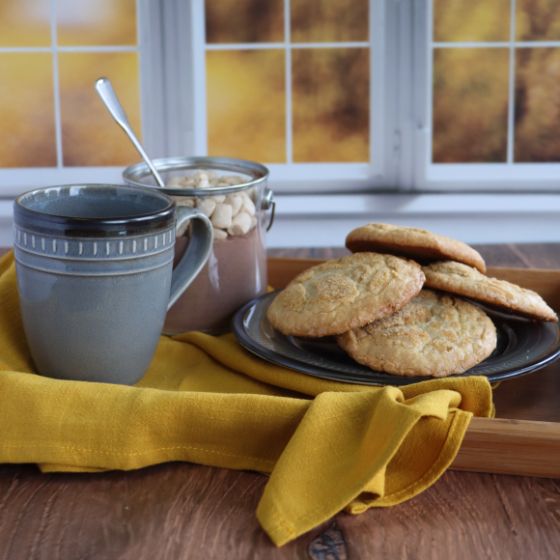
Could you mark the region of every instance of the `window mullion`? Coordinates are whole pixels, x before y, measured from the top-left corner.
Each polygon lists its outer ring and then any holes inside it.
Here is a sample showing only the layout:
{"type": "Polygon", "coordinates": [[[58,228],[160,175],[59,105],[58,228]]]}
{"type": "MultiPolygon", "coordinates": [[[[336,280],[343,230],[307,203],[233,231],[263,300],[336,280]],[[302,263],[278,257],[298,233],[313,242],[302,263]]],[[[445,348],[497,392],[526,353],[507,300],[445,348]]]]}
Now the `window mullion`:
{"type": "Polygon", "coordinates": [[[416,7],[418,3],[413,0],[392,2],[392,9],[388,16],[388,25],[395,25],[394,54],[394,73],[395,78],[389,85],[392,89],[392,97],[396,98],[395,113],[395,122],[392,138],[387,138],[387,146],[393,149],[395,156],[396,175],[394,183],[399,190],[410,190],[416,186],[417,157],[421,147],[418,142],[418,133],[423,130],[418,123],[418,105],[423,100],[421,89],[422,80],[425,70],[424,65],[417,69],[418,61],[418,55],[417,12],[416,7]]]}
{"type": "Polygon", "coordinates": [[[57,160],[57,168],[60,169],[63,167],[63,156],[62,133],[60,97],[59,69],[58,66],[58,54],[57,23],[56,2],[53,0],[51,3],[50,13],[51,37],[51,50],[53,74],[53,92],[54,108],[55,130],[55,137],[57,160]]]}
{"type": "Polygon", "coordinates": [[[516,54],[515,50],[516,16],[516,0],[510,0],[510,32],[509,55],[509,72],[508,95],[508,112],[507,135],[507,163],[511,165],[514,161],[515,117],[515,66],[516,54]]]}
{"type": "Polygon", "coordinates": [[[410,72],[412,82],[413,106],[411,134],[413,135],[413,168],[411,172],[411,187],[417,191],[426,187],[426,171],[432,157],[432,143],[433,69],[433,51],[432,0],[421,0],[413,4],[413,16],[411,34],[413,41],[413,53],[410,72]]]}
{"type": "Polygon", "coordinates": [[[150,0],[137,0],[138,34],[139,50],[141,115],[143,143],[151,157],[160,157],[166,154],[168,132],[166,128],[164,87],[165,77],[163,65],[164,52],[163,43],[163,9],[159,2],[150,2],[150,0]],[[146,44],[146,48],[141,47],[146,44]]]}
{"type": "Polygon", "coordinates": [[[293,161],[293,144],[292,137],[293,129],[292,106],[292,61],[291,38],[290,1],[291,0],[284,0],[284,17],[285,41],[284,45],[285,53],[285,89],[286,93],[285,100],[286,151],[286,162],[290,165],[293,161]]]}

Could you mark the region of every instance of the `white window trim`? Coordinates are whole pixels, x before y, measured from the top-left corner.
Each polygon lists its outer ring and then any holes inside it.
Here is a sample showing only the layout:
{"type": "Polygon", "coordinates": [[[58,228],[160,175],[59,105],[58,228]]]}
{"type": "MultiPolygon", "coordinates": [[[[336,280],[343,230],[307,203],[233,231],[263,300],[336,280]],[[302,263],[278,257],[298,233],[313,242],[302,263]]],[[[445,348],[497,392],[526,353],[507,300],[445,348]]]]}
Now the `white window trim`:
{"type": "MultiPolygon", "coordinates": [[[[518,194],[504,193],[492,194],[472,193],[466,194],[386,193],[362,194],[349,195],[290,195],[282,194],[276,195],[277,209],[274,225],[267,235],[267,247],[342,247],[347,232],[368,222],[384,222],[426,228],[471,243],[492,243],[559,242],[558,227],[560,212],[560,196],[553,194],[518,194]]],[[[0,247],[12,246],[12,201],[0,199],[0,247]]]]}
{"type": "Polygon", "coordinates": [[[466,194],[425,194],[409,193],[338,195],[317,195],[309,196],[277,195],[277,218],[267,237],[267,247],[342,247],[349,231],[368,222],[383,222],[424,228],[468,242],[481,244],[508,243],[559,242],[558,227],[560,212],[560,196],[552,194],[514,194],[501,192],[497,194],[470,193],[466,194]]]}

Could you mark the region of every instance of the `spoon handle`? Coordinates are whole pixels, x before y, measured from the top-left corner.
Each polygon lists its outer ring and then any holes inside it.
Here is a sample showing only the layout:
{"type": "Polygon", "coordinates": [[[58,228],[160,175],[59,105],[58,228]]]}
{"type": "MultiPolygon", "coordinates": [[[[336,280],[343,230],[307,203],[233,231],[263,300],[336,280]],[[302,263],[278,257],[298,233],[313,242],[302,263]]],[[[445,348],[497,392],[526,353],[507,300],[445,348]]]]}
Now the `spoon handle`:
{"type": "Polygon", "coordinates": [[[109,79],[105,77],[101,77],[95,81],[95,88],[103,102],[113,118],[125,132],[136,148],[149,168],[159,187],[165,188],[165,184],[161,177],[143,148],[141,144],[130,126],[127,116],[115,92],[109,79]]]}

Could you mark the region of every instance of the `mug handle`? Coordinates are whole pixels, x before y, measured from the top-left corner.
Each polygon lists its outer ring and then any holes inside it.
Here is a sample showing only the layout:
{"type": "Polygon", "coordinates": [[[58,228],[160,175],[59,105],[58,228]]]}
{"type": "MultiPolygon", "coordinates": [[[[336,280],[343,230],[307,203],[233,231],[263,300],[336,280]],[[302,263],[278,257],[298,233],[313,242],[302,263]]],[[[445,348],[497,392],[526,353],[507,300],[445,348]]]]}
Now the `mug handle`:
{"type": "Polygon", "coordinates": [[[208,259],[212,250],[213,236],[212,224],[206,215],[195,209],[180,206],[176,208],[176,222],[175,231],[176,237],[182,236],[185,232],[188,225],[192,219],[192,235],[187,248],[174,270],[172,274],[170,296],[167,310],[176,302],[200,271],[208,259]]]}

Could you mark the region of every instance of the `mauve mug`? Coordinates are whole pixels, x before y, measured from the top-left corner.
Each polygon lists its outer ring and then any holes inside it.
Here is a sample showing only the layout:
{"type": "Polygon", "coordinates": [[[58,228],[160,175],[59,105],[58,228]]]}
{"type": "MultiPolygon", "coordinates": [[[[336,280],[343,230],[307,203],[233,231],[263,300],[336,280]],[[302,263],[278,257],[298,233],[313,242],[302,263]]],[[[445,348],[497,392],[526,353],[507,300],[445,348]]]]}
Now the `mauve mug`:
{"type": "Polygon", "coordinates": [[[206,262],[212,246],[212,227],[206,216],[191,209],[177,208],[170,198],[154,189],[119,185],[84,184],[47,187],[27,192],[16,199],[14,206],[15,241],[14,250],[21,311],[27,340],[37,371],[50,377],[114,383],[133,384],[143,376],[153,356],[164,322],[167,310],[187,288],[206,262]],[[190,222],[192,243],[178,265],[172,270],[176,234],[181,236],[190,222]]]}

